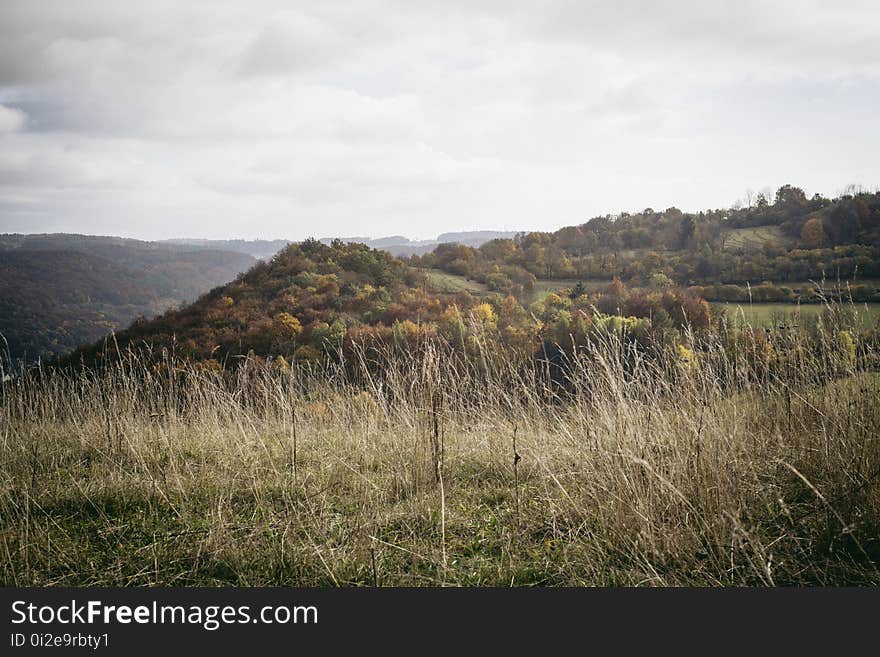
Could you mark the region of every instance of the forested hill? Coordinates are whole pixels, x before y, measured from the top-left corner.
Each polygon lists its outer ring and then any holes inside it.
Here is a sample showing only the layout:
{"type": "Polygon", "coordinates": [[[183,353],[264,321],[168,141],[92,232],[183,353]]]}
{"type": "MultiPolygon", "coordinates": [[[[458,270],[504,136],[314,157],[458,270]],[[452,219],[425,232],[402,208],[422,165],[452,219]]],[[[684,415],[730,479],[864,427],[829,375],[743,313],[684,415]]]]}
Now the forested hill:
{"type": "MultiPolygon", "coordinates": [[[[119,348],[149,346],[156,357],[167,351],[186,358],[234,365],[236,357],[251,354],[285,364],[322,362],[340,357],[351,346],[367,344],[415,348],[421,341],[438,338],[461,350],[494,345],[532,355],[545,344],[582,342],[595,331],[624,330],[635,339],[656,342],[673,338],[686,322],[698,330],[708,327],[712,317],[706,301],[680,290],[630,292],[619,280],[594,293],[569,290],[561,294],[550,294],[527,305],[513,296],[473,294],[467,291],[445,292],[437,288],[426,273],[383,251],[337,240],[328,245],[313,239],[291,245],[267,262],[261,262],[231,283],[211,291],[186,308],[172,310],[151,321],[138,322],[116,336],[111,358],[119,348]]],[[[66,362],[92,362],[104,349],[101,343],[75,351],[66,362]]]]}
{"type": "MultiPolygon", "coordinates": [[[[268,262],[261,262],[229,284],[216,288],[186,308],[172,310],[151,321],[138,322],[117,336],[118,345],[149,343],[158,348],[173,348],[179,354],[200,359],[223,359],[253,350],[262,355],[279,355],[301,360],[320,358],[322,351],[338,347],[345,336],[388,331],[402,320],[417,318],[424,322],[439,321],[444,312],[457,302],[467,305],[471,302],[468,298],[433,294],[425,289],[425,276],[385,251],[374,250],[362,244],[336,241],[328,245],[313,239],[288,246],[268,262]]],[[[73,358],[94,355],[99,346],[81,349],[73,358]]]]}
{"type": "Polygon", "coordinates": [[[0,348],[13,358],[30,360],[64,353],[82,344],[93,342],[113,331],[127,326],[138,316],[152,317],[175,305],[194,300],[202,293],[233,278],[254,263],[254,258],[240,253],[167,246],[119,238],[56,234],[52,235],[0,235],[0,333],[6,341],[0,348]]]}
{"type": "Polygon", "coordinates": [[[759,194],[749,205],[690,214],[674,208],[596,217],[583,224],[566,227],[551,233],[525,233],[513,239],[494,239],[477,248],[446,243],[430,253],[410,260],[415,266],[440,269],[486,285],[489,290],[518,294],[529,291],[539,279],[609,280],[616,276],[630,285],[660,288],[671,286],[700,286],[705,296],[736,295],[736,290],[718,291],[717,286],[756,286],[766,281],[775,283],[782,300],[792,300],[789,285],[814,280],[867,281],[862,294],[870,295],[876,287],[871,280],[880,278],[880,193],[863,193],[831,199],[816,195],[809,199],[800,188],[784,185],[771,200],[759,194]]]}

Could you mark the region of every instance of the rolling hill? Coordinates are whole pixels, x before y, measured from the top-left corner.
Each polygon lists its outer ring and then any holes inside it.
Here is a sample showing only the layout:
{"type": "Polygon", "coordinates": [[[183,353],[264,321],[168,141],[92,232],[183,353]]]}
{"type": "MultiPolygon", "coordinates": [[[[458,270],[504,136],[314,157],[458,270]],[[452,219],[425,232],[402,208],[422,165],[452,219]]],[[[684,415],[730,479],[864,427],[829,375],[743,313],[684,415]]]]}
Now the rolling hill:
{"type": "Polygon", "coordinates": [[[254,263],[253,257],[241,253],[173,246],[116,238],[73,235],[1,235],[0,240],[0,334],[6,342],[2,347],[14,359],[32,360],[65,353],[82,344],[94,342],[110,332],[127,326],[138,317],[152,317],[175,305],[194,300],[200,294],[231,279],[254,263]]]}
{"type": "Polygon", "coordinates": [[[875,300],[875,280],[880,278],[880,193],[866,193],[829,199],[817,195],[808,199],[801,189],[787,185],[780,188],[772,202],[762,197],[754,207],[685,212],[674,207],[663,210],[646,209],[639,212],[594,217],[583,224],[564,227],[556,231],[523,233],[512,239],[493,239],[477,247],[460,244],[442,244],[430,252],[410,258],[411,264],[429,270],[439,270],[485,286],[490,291],[527,298],[541,281],[608,281],[616,277],[631,286],[660,289],[672,286],[739,286],[743,290],[738,300],[750,298],[746,288],[768,282],[779,286],[810,281],[843,281],[865,289],[857,289],[858,300],[875,300]]]}

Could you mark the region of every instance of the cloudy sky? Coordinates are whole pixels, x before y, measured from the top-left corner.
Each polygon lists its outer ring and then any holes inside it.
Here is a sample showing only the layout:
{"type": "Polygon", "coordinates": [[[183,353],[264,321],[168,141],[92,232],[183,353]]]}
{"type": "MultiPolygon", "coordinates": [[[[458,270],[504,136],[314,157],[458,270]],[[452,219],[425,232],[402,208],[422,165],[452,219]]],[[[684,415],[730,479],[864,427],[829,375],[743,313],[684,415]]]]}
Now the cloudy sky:
{"type": "Polygon", "coordinates": [[[266,2],[113,2],[5,0],[0,5],[0,232],[75,232],[142,237],[285,237],[401,234],[422,239],[450,229],[552,229],[604,213],[674,205],[689,210],[730,205],[751,190],[791,183],[832,196],[851,183],[880,186],[880,4],[873,0],[744,2],[432,1],[266,2]]]}

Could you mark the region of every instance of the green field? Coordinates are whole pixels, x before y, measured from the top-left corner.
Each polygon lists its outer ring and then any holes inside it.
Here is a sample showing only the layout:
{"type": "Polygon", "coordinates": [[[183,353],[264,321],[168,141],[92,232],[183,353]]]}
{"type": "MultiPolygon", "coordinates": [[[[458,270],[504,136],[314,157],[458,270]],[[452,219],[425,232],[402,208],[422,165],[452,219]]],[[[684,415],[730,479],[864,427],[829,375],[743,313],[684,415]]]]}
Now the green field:
{"type": "MultiPolygon", "coordinates": [[[[812,322],[826,310],[827,306],[823,304],[758,303],[751,304],[730,302],[726,303],[721,302],[711,304],[715,309],[724,309],[732,320],[740,324],[755,326],[768,327],[783,322],[812,322]]],[[[863,326],[868,327],[875,325],[880,319],[880,303],[857,303],[843,307],[852,309],[858,316],[863,326]]]]}

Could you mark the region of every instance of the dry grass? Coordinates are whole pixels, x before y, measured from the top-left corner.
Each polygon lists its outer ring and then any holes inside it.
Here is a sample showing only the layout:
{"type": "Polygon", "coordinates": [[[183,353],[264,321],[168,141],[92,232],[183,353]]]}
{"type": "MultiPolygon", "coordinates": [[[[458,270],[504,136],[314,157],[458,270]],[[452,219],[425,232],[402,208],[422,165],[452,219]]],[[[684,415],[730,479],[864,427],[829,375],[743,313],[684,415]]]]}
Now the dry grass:
{"type": "Polygon", "coordinates": [[[570,366],[571,385],[563,390],[548,379],[540,364],[530,368],[497,358],[463,360],[432,344],[394,359],[379,379],[335,373],[324,376],[247,365],[231,376],[169,361],[154,369],[132,359],[91,373],[29,376],[3,384],[0,414],[0,569],[4,585],[802,585],[880,584],[880,403],[880,379],[850,362],[841,365],[789,345],[787,366],[762,374],[749,367],[748,354],[733,355],[707,342],[693,362],[643,358],[614,337],[582,353],[570,366]],[[820,376],[837,368],[837,378],[820,376]]]}

